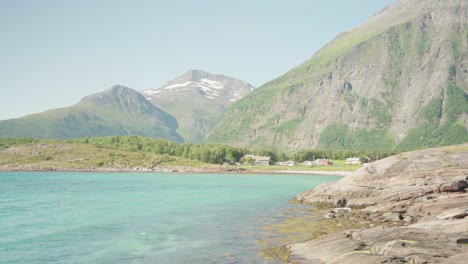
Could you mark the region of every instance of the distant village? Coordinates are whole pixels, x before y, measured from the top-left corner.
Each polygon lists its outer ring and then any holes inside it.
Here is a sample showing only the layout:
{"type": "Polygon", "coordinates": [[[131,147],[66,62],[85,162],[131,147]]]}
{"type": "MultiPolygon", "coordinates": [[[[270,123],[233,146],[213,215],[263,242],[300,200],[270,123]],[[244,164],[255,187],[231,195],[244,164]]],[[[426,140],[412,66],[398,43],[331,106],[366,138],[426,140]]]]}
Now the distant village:
{"type": "MultiPolygon", "coordinates": [[[[243,156],[242,162],[236,165],[249,164],[261,166],[277,165],[284,166],[295,166],[299,164],[298,162],[292,160],[284,161],[273,162],[269,156],[260,156],[249,154],[243,156]]],[[[329,166],[333,165],[333,161],[330,159],[317,159],[310,161],[308,160],[301,163],[305,166],[329,166]]],[[[360,159],[355,157],[351,157],[346,159],[345,164],[350,165],[361,165],[362,163],[360,159]]]]}

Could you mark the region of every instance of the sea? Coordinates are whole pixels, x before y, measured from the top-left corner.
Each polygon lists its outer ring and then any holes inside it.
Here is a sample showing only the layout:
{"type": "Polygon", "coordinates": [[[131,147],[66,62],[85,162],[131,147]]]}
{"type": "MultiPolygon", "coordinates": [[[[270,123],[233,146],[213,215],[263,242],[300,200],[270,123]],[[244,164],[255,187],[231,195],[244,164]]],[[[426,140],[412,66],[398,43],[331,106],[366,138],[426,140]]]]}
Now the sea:
{"type": "Polygon", "coordinates": [[[279,212],[292,207],[302,206],[287,203],[297,193],[326,182],[336,181],[340,178],[336,176],[262,174],[258,175],[240,174],[117,173],[10,172],[0,172],[0,263],[107,263],[279,263],[273,259],[266,259],[259,254],[263,247],[256,242],[262,238],[263,226],[281,221],[285,216],[279,212]]]}

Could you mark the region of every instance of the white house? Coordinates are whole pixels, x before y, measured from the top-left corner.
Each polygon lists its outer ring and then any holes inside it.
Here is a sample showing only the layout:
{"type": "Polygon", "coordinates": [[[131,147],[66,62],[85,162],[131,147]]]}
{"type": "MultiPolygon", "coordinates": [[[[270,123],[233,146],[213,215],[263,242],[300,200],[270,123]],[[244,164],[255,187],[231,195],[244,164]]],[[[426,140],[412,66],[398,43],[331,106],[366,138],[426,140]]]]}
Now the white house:
{"type": "Polygon", "coordinates": [[[298,163],[296,161],[288,160],[290,161],[278,162],[277,163],[278,165],[285,166],[294,166],[298,163]]]}
{"type": "Polygon", "coordinates": [[[345,164],[352,165],[360,165],[361,163],[360,159],[355,157],[351,158],[347,158],[345,164]]]}

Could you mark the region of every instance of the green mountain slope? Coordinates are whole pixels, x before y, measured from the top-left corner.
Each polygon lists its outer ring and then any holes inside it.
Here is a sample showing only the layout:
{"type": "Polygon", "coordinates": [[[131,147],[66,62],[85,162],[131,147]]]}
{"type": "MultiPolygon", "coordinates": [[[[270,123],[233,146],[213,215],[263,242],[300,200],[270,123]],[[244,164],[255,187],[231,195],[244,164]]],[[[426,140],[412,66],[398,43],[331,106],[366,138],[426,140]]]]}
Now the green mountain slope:
{"type": "Polygon", "coordinates": [[[422,147],[468,142],[468,23],[468,2],[464,0],[400,0],[380,11],[359,27],[339,35],[310,59],[287,73],[267,83],[243,99],[232,105],[224,114],[216,127],[207,139],[211,142],[220,142],[250,147],[268,147],[288,149],[318,148],[329,149],[410,149],[422,147]]]}
{"type": "Polygon", "coordinates": [[[139,93],[127,87],[116,85],[105,91],[85,97],[78,103],[70,107],[51,110],[42,113],[30,115],[20,118],[0,121],[0,137],[26,137],[60,139],[117,135],[138,135],[159,138],[164,138],[180,142],[182,138],[175,132],[178,126],[176,119],[154,106],[139,93]]]}

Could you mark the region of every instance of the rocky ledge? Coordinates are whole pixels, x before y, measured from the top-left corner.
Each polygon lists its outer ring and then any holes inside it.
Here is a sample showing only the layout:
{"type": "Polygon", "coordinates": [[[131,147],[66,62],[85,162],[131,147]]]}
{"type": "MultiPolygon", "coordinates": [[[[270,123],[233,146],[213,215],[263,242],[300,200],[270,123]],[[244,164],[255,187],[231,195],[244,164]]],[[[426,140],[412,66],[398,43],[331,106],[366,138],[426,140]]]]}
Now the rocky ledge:
{"type": "Polygon", "coordinates": [[[468,144],[404,153],[378,161],[362,168],[334,183],[328,183],[298,194],[295,198],[300,202],[324,205],[328,204],[336,208],[324,217],[347,217],[351,221],[355,221],[358,228],[320,237],[304,243],[288,245],[290,263],[467,263],[468,257],[468,195],[465,190],[468,186],[468,144]],[[362,218],[352,217],[359,214],[375,216],[375,220],[370,218],[367,226],[362,218]]]}

